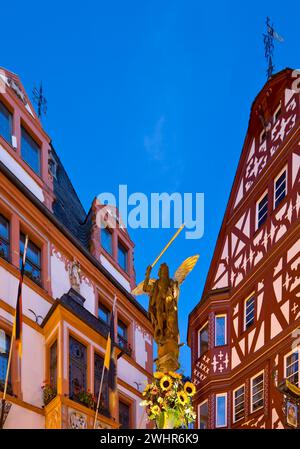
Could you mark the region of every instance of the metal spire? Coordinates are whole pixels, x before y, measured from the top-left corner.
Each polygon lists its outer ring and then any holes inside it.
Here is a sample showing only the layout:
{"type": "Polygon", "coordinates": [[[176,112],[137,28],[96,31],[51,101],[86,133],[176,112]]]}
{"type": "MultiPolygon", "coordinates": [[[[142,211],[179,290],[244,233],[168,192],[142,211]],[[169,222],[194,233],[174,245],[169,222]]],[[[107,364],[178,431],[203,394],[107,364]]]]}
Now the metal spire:
{"type": "Polygon", "coordinates": [[[269,79],[272,75],[274,71],[275,67],[273,63],[274,45],[274,39],[279,42],[283,42],[285,40],[275,31],[273,23],[272,25],[271,25],[269,16],[268,18],[267,16],[266,22],[266,26],[267,30],[266,34],[263,34],[265,51],[265,56],[267,63],[267,79],[269,79]]]}

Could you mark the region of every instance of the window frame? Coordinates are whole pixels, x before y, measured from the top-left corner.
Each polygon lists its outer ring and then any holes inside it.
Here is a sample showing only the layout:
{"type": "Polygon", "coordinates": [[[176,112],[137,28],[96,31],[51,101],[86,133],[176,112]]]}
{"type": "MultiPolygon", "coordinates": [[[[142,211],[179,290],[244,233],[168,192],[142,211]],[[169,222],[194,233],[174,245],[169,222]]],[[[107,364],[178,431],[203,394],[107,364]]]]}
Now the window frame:
{"type": "MultiPolygon", "coordinates": [[[[207,413],[208,411],[208,399],[205,399],[205,400],[198,404],[198,428],[201,429],[201,415],[200,411],[202,406],[205,404],[207,404],[207,413]]],[[[208,428],[208,412],[207,415],[207,421],[205,430],[206,429],[208,428]]]]}
{"type": "Polygon", "coordinates": [[[215,317],[215,330],[214,335],[214,345],[215,347],[219,347],[226,346],[227,344],[227,313],[222,313],[224,314],[216,314],[215,317]],[[224,344],[220,345],[221,344],[217,344],[217,328],[216,324],[217,318],[222,318],[220,317],[225,318],[224,336],[224,344]]]}
{"type": "Polygon", "coordinates": [[[128,273],[128,264],[129,250],[128,248],[123,242],[120,238],[118,238],[117,245],[117,261],[120,268],[126,273],[128,273]],[[124,252],[121,250],[124,250],[125,263],[125,267],[123,267],[120,263],[119,253],[120,251],[124,252]]]}
{"type": "Polygon", "coordinates": [[[100,299],[98,302],[98,319],[102,321],[104,323],[109,326],[110,322],[111,315],[111,311],[109,307],[103,302],[100,299]],[[99,315],[99,312],[101,308],[106,310],[108,313],[108,321],[104,321],[99,315]]]}
{"type": "Polygon", "coordinates": [[[268,218],[269,212],[269,193],[267,188],[264,192],[256,202],[255,222],[255,230],[258,231],[266,222],[268,218]],[[264,215],[265,219],[260,225],[259,222],[259,205],[266,196],[267,198],[267,210],[265,214],[264,215]]]}
{"type": "Polygon", "coordinates": [[[11,147],[12,145],[13,127],[13,119],[14,113],[2,99],[1,97],[0,99],[0,103],[8,113],[9,115],[9,128],[10,136],[9,140],[0,133],[0,135],[11,147]]]}
{"type": "Polygon", "coordinates": [[[227,423],[228,419],[227,416],[228,412],[227,408],[228,404],[228,397],[227,392],[223,393],[220,393],[216,394],[216,398],[215,411],[216,415],[215,416],[215,424],[216,428],[223,428],[227,427],[227,423]],[[217,420],[218,422],[218,398],[220,397],[224,397],[225,399],[225,424],[223,425],[218,425],[217,420]]]}
{"type": "Polygon", "coordinates": [[[250,413],[254,413],[264,408],[265,402],[265,396],[264,398],[265,388],[264,384],[265,380],[265,375],[264,371],[266,370],[262,370],[250,378],[250,413]],[[261,376],[261,374],[263,375],[263,379],[262,383],[263,387],[259,392],[263,391],[263,405],[258,408],[254,410],[253,409],[253,379],[254,381],[257,377],[261,376]]]}
{"type": "Polygon", "coordinates": [[[198,357],[202,357],[209,349],[209,321],[207,320],[198,331],[198,357]],[[207,350],[205,352],[201,353],[201,348],[200,337],[202,330],[207,326],[208,341],[207,342],[207,350]]]}
{"type": "MultiPolygon", "coordinates": [[[[43,254],[42,256],[43,247],[41,246],[31,239],[29,235],[28,236],[28,245],[29,247],[29,243],[32,243],[39,251],[39,261],[40,265],[39,266],[34,262],[29,259],[28,259],[28,247],[27,248],[26,258],[25,265],[25,269],[24,274],[33,282],[37,285],[41,287],[43,287],[43,254]],[[40,275],[40,280],[36,281],[30,276],[26,273],[26,265],[28,261],[29,260],[29,265],[33,268],[39,271],[40,275]]],[[[21,227],[19,237],[19,252],[20,264],[23,256],[23,251],[21,251],[21,236],[24,236],[24,244],[25,246],[26,233],[24,233],[21,227]]]]}
{"type": "MultiPolygon", "coordinates": [[[[293,354],[296,353],[298,354],[298,385],[295,386],[300,387],[300,350],[299,346],[288,353],[284,355],[284,375],[285,379],[289,380],[287,376],[287,358],[293,354]]],[[[290,366],[293,364],[289,365],[290,366]]]]}
{"type": "Polygon", "coordinates": [[[105,225],[101,226],[101,238],[100,243],[101,247],[105,252],[107,254],[111,257],[113,257],[113,230],[108,226],[103,226],[105,225]],[[103,245],[103,241],[102,237],[104,233],[109,233],[110,235],[110,247],[111,245],[110,251],[103,245]]]}
{"type": "Polygon", "coordinates": [[[282,202],[286,198],[288,191],[288,168],[286,164],[284,167],[274,179],[273,186],[273,210],[277,209],[282,202]],[[285,172],[285,194],[284,196],[276,206],[276,184],[277,180],[281,177],[284,172],[285,172]]]}
{"type": "Polygon", "coordinates": [[[238,386],[238,387],[233,390],[232,395],[233,415],[233,422],[234,424],[245,418],[245,392],[246,388],[245,387],[245,383],[238,386]],[[235,400],[236,402],[235,393],[242,388],[244,389],[243,393],[244,397],[244,406],[243,413],[244,413],[242,417],[237,419],[235,417],[236,413],[235,409],[236,407],[235,400]]]}
{"type": "Polygon", "coordinates": [[[11,220],[5,215],[0,211],[0,215],[6,222],[7,220],[8,228],[8,239],[7,241],[5,237],[0,236],[0,241],[7,245],[8,251],[8,258],[0,256],[3,259],[9,262],[11,261],[11,220]]]}
{"type": "Polygon", "coordinates": [[[42,145],[40,141],[36,138],[23,122],[21,122],[20,127],[20,154],[22,161],[39,177],[43,176],[42,175],[42,145]],[[27,136],[33,141],[36,146],[38,150],[38,171],[36,171],[34,167],[31,166],[29,162],[24,159],[22,150],[24,137],[23,136],[23,130],[27,136]]]}
{"type": "Polygon", "coordinates": [[[257,301],[256,294],[257,293],[253,292],[244,300],[243,315],[243,329],[244,333],[246,331],[255,324],[256,320],[256,303],[257,301]],[[254,298],[254,305],[253,314],[254,312],[253,322],[247,327],[246,319],[247,315],[246,313],[247,309],[247,301],[248,301],[253,298],[254,298]]]}

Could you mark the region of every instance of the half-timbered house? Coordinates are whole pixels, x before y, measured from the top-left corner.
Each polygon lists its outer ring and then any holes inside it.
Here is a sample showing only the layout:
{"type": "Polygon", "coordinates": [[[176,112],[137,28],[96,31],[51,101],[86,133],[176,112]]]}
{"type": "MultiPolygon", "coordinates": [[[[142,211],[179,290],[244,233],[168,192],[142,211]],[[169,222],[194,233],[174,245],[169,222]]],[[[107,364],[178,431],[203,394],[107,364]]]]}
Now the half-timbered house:
{"type": "Polygon", "coordinates": [[[285,69],[270,78],[253,102],[248,128],[241,156],[201,300],[190,314],[188,338],[192,353],[192,376],[197,388],[195,403],[198,416],[196,425],[200,428],[282,428],[288,426],[299,426],[298,398],[300,391],[299,386],[300,285],[300,103],[298,74],[289,69],[285,69]],[[295,392],[291,395],[280,387],[285,381],[295,392]]]}

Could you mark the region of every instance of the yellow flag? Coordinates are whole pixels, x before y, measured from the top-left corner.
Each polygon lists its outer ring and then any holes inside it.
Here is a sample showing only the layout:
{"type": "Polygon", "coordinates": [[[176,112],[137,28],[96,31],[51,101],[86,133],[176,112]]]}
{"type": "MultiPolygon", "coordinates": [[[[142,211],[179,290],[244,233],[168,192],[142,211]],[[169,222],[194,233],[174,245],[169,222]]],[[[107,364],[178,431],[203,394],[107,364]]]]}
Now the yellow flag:
{"type": "Polygon", "coordinates": [[[107,367],[108,371],[110,366],[111,348],[111,337],[109,333],[107,340],[106,350],[105,354],[104,365],[106,369],[107,367]]]}

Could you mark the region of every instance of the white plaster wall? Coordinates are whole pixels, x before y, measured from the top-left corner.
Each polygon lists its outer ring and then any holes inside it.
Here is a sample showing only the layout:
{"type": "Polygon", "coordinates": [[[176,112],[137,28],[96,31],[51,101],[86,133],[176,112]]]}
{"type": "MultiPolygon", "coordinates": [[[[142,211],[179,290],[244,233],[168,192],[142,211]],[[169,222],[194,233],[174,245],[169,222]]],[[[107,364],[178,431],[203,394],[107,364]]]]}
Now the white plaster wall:
{"type": "MultiPolygon", "coordinates": [[[[44,319],[51,306],[51,304],[29,287],[23,283],[23,293],[22,297],[23,303],[23,314],[31,319],[35,320],[34,315],[28,310],[31,309],[38,315],[41,315],[44,319]]],[[[10,305],[15,308],[16,305],[19,279],[9,272],[2,267],[0,267],[0,299],[4,301],[10,305]]],[[[41,318],[39,322],[41,322],[41,318]]]]}
{"type": "Polygon", "coordinates": [[[5,165],[24,185],[42,202],[44,202],[44,196],[43,191],[33,178],[28,174],[12,156],[0,145],[0,159],[5,165]]]}
{"type": "Polygon", "coordinates": [[[41,407],[43,404],[41,386],[45,379],[45,348],[43,335],[38,332],[24,323],[23,324],[23,338],[22,347],[23,351],[21,363],[21,382],[23,397],[24,401],[36,406],[41,407]]]}
{"type": "Polygon", "coordinates": [[[147,376],[141,372],[135,367],[128,362],[128,361],[121,357],[118,361],[118,367],[117,365],[118,373],[118,377],[120,378],[130,385],[135,388],[137,388],[136,382],[141,384],[140,387],[141,391],[143,391],[147,383],[148,383],[147,376]]]}
{"type": "Polygon", "coordinates": [[[135,327],[135,352],[136,362],[144,368],[146,368],[147,358],[147,354],[145,345],[146,341],[151,345],[152,344],[150,335],[144,333],[139,327],[135,327]]]}
{"type": "Polygon", "coordinates": [[[84,279],[83,278],[80,287],[80,294],[85,298],[84,307],[88,310],[94,315],[95,313],[95,294],[94,289],[92,284],[88,282],[84,279]]]}
{"type": "Polygon", "coordinates": [[[117,270],[116,270],[106,257],[102,255],[100,255],[100,262],[125,289],[130,292],[131,291],[130,284],[124,276],[117,270]]]}
{"type": "Polygon", "coordinates": [[[15,404],[13,404],[9,413],[6,420],[4,427],[6,429],[41,429],[45,428],[45,418],[40,414],[15,404]]]}
{"type": "Polygon", "coordinates": [[[64,261],[59,259],[58,255],[54,253],[51,256],[51,264],[50,262],[51,270],[51,281],[52,295],[54,299],[60,298],[63,294],[68,292],[71,286],[69,278],[69,274],[66,268],[64,261]]]}

